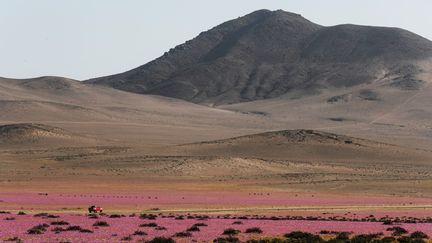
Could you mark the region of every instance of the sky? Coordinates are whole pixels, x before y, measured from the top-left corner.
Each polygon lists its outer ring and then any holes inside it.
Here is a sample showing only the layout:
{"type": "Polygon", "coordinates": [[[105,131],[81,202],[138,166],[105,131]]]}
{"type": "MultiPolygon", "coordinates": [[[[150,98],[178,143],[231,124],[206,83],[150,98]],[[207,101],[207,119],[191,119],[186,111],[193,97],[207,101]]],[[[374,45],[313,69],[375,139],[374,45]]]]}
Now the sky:
{"type": "Polygon", "coordinates": [[[348,23],[354,24],[399,27],[409,30],[432,40],[432,0],[216,0],[212,1],[202,0],[0,0],[0,77],[25,78],[44,76],[61,76],[81,80],[123,72],[144,64],[160,56],[171,48],[195,37],[200,33],[228,20],[242,16],[258,9],[282,10],[298,13],[315,23],[327,26],[348,23]]]}

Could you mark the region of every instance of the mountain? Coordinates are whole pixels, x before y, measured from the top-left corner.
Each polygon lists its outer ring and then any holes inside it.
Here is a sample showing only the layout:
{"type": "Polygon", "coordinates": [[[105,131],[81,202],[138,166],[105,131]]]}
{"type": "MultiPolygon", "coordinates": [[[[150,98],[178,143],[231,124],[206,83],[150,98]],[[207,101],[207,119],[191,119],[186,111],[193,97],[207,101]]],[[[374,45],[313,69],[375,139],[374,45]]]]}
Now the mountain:
{"type": "Polygon", "coordinates": [[[260,10],[247,15],[224,23],[200,34],[195,38],[170,50],[160,57],[144,65],[120,74],[92,79],[86,82],[104,85],[127,91],[144,94],[152,94],[178,98],[197,103],[212,105],[228,104],[279,97],[285,95],[296,97],[320,93],[323,89],[352,87],[363,84],[378,82],[382,85],[397,89],[408,90],[420,89],[426,82],[419,77],[431,67],[432,51],[432,42],[422,37],[403,29],[382,27],[362,26],[348,24],[326,27],[311,22],[300,15],[279,10],[275,11],[260,10]]]}

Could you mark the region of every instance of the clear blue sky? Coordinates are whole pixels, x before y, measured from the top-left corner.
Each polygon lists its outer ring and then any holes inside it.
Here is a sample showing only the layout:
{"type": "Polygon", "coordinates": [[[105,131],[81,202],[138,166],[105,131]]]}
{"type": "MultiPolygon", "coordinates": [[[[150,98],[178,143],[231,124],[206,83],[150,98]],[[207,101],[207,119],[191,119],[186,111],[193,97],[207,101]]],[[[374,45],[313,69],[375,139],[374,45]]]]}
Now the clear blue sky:
{"type": "Polygon", "coordinates": [[[266,0],[130,0],[0,0],[0,76],[7,77],[23,78],[48,75],[64,76],[81,80],[94,77],[122,72],[143,64],[159,56],[172,47],[196,36],[201,32],[227,20],[241,16],[258,9],[279,9],[299,13],[313,22],[324,25],[333,25],[345,23],[399,27],[407,29],[432,40],[432,0],[266,0]]]}

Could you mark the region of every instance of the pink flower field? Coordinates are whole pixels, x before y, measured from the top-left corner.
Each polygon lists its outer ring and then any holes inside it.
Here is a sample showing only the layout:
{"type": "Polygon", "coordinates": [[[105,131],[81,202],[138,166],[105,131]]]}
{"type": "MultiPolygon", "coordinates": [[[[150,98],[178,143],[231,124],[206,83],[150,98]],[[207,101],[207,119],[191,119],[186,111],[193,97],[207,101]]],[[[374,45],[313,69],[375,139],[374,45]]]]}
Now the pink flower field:
{"type": "Polygon", "coordinates": [[[223,236],[224,229],[232,228],[241,232],[235,236],[243,241],[268,237],[281,237],[285,234],[294,231],[301,231],[334,237],[337,232],[349,232],[353,235],[380,233],[391,235],[386,229],[395,226],[402,227],[410,232],[421,231],[432,236],[432,216],[429,199],[418,199],[390,197],[342,197],[326,195],[301,195],[290,194],[242,193],[232,194],[228,192],[207,194],[188,192],[149,192],[145,194],[113,193],[109,194],[37,193],[0,193],[0,217],[0,241],[21,239],[25,242],[117,242],[121,241],[144,242],[155,237],[170,237],[179,242],[189,242],[193,240],[200,242],[208,242],[223,236]],[[93,218],[85,214],[87,207],[94,204],[104,207],[106,213],[93,218]],[[132,212],[153,212],[156,217],[152,220],[132,212]],[[246,233],[247,229],[258,227],[263,233],[246,233]],[[182,237],[175,235],[180,232],[188,232],[182,237]],[[390,208],[373,208],[376,206],[390,206],[390,208]],[[229,208],[236,209],[239,213],[230,212],[229,208]],[[197,223],[206,225],[190,228],[197,223]],[[391,220],[390,224],[383,224],[387,220],[391,220]],[[50,212],[44,214],[36,215],[41,212],[50,212]]]}
{"type": "MultiPolygon", "coordinates": [[[[142,240],[149,240],[158,236],[172,237],[178,242],[188,242],[195,240],[202,242],[207,242],[222,236],[224,229],[233,228],[240,231],[237,237],[241,240],[269,237],[279,237],[292,231],[303,231],[317,234],[322,231],[337,232],[351,232],[355,234],[382,233],[386,235],[391,234],[386,229],[391,226],[378,222],[329,221],[301,220],[284,220],[258,219],[250,219],[253,217],[218,216],[202,217],[191,215],[157,215],[155,219],[142,218],[138,215],[100,215],[96,218],[91,218],[84,214],[61,214],[48,216],[20,215],[13,213],[2,213],[0,217],[0,240],[5,240],[17,237],[27,242],[116,242],[128,239],[134,242],[142,240]],[[191,237],[175,237],[175,233],[182,232],[199,223],[206,225],[198,227],[200,231],[190,231],[191,237]],[[40,234],[29,234],[28,230],[39,224],[47,224],[46,229],[40,234]],[[245,233],[246,229],[258,226],[263,232],[259,234],[251,234],[245,233]],[[90,232],[65,230],[72,226],[78,226],[82,229],[86,229],[90,232]],[[97,222],[106,222],[107,226],[93,226],[97,222]],[[64,221],[62,225],[53,225],[53,222],[61,222],[64,221]],[[56,232],[52,230],[58,227],[62,228],[56,232]],[[145,224],[151,227],[139,227],[145,224]]],[[[419,231],[432,235],[432,223],[399,223],[393,224],[404,228],[410,232],[419,231]]]]}
{"type": "Polygon", "coordinates": [[[140,194],[136,193],[46,193],[6,192],[0,193],[0,209],[11,210],[21,209],[30,210],[48,209],[53,210],[60,210],[65,207],[75,207],[84,206],[96,203],[113,208],[137,208],[141,206],[151,207],[172,208],[189,208],[213,205],[215,208],[228,207],[309,207],[313,208],[317,207],[336,206],[369,206],[373,205],[380,206],[384,205],[409,207],[414,205],[425,205],[426,207],[421,209],[432,209],[432,199],[428,198],[391,197],[355,196],[345,197],[337,195],[304,194],[280,193],[224,192],[215,192],[207,191],[203,192],[175,191],[152,191],[140,194]]]}

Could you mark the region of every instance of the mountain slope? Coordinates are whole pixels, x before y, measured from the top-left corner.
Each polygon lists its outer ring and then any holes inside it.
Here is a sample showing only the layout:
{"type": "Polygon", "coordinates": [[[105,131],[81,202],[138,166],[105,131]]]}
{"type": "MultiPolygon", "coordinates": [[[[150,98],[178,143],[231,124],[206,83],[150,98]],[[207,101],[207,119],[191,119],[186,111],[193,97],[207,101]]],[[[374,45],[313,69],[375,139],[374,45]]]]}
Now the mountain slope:
{"type": "Polygon", "coordinates": [[[142,66],[120,74],[93,79],[87,82],[111,86],[118,89],[145,94],[154,94],[183,99],[197,103],[214,104],[226,104],[278,97],[285,94],[305,95],[319,93],[323,88],[336,87],[348,87],[380,80],[396,88],[420,88],[424,82],[416,77],[424,71],[416,64],[432,58],[432,42],[405,30],[393,28],[347,25],[324,27],[311,22],[297,14],[281,11],[259,10],[243,17],[224,23],[169,51],[159,58],[142,66]]]}

